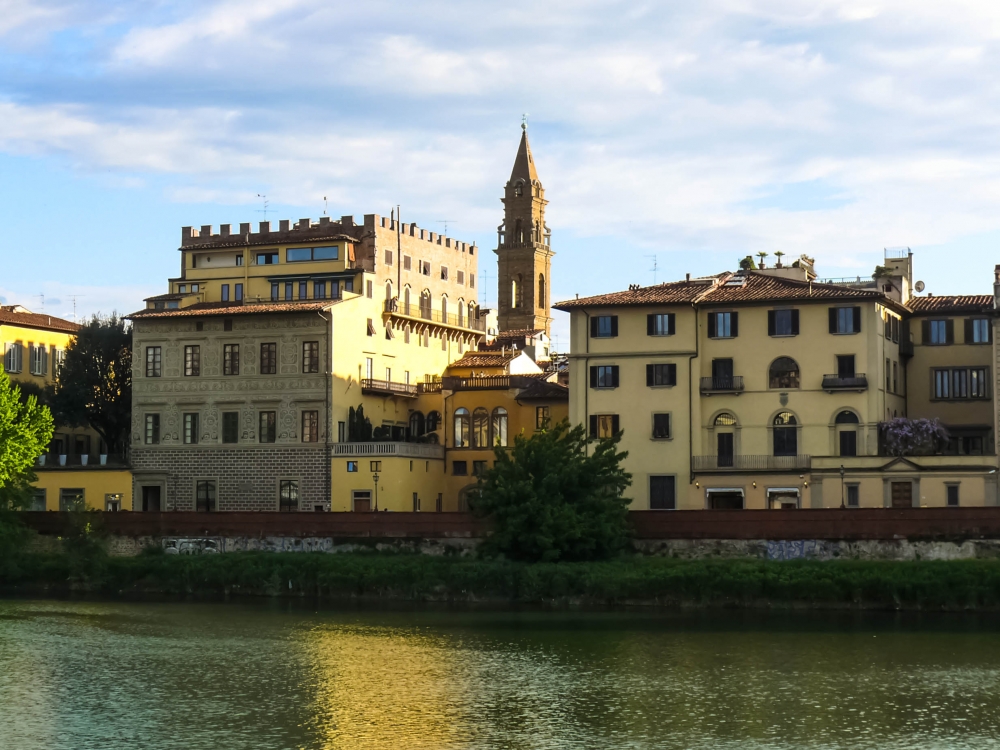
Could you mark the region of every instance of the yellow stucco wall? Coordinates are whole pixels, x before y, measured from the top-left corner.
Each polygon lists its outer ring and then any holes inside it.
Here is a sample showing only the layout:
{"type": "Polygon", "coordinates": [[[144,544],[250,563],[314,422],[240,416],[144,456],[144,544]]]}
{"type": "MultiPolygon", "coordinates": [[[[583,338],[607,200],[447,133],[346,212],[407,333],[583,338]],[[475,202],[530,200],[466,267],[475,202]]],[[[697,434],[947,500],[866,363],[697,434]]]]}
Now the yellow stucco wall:
{"type": "Polygon", "coordinates": [[[45,469],[40,467],[36,469],[38,479],[33,486],[45,492],[46,510],[55,511],[60,510],[60,492],[65,489],[83,490],[87,509],[106,510],[106,495],[111,494],[121,495],[121,510],[132,510],[132,479],[130,470],[119,468],[88,467],[84,469],[60,468],[45,469]]]}
{"type": "Polygon", "coordinates": [[[371,492],[371,509],[375,508],[375,488],[373,462],[377,462],[379,479],[377,497],[378,509],[399,512],[410,512],[414,510],[414,493],[419,501],[419,511],[424,512],[435,512],[438,495],[442,492],[444,462],[439,459],[367,456],[357,457],[337,457],[333,458],[331,478],[332,497],[331,510],[344,512],[353,510],[354,491],[371,492]],[[356,463],[357,471],[348,471],[348,462],[356,463]]]}

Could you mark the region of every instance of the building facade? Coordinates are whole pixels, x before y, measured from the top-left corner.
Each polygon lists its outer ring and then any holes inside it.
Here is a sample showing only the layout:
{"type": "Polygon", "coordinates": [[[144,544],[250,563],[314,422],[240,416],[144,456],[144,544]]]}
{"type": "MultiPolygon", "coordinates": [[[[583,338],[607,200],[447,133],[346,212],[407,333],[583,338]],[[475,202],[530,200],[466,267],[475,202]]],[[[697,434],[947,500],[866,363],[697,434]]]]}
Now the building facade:
{"type": "Polygon", "coordinates": [[[994,428],[993,297],[911,297],[912,255],[889,253],[884,275],[870,283],[822,283],[816,280],[808,257],[790,267],[733,272],[559,303],[556,307],[571,312],[570,416],[598,438],[620,432],[634,481],[631,493],[634,509],[717,508],[892,507],[996,504],[997,500],[994,428]],[[953,440],[933,455],[893,457],[882,442],[886,423],[902,417],[940,418],[953,440]]]}

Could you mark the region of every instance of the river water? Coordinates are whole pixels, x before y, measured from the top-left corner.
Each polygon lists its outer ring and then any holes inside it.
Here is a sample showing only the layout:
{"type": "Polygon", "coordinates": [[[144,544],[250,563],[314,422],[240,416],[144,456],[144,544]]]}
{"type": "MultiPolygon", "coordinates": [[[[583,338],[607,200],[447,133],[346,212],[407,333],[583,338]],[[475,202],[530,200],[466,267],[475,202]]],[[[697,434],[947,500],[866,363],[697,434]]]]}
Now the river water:
{"type": "Polygon", "coordinates": [[[356,609],[268,603],[143,603],[0,600],[0,747],[14,750],[108,748],[258,749],[583,748],[852,748],[1000,748],[1000,638],[996,619],[984,616],[704,612],[694,614],[458,611],[442,609],[356,609]]]}

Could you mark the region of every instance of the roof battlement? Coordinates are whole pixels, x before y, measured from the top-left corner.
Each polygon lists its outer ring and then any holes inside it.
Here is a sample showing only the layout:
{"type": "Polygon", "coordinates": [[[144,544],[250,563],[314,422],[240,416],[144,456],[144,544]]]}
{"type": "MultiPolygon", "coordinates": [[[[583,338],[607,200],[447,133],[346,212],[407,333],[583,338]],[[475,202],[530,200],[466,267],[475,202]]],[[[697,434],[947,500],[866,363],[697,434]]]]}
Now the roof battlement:
{"type": "MultiPolygon", "coordinates": [[[[317,240],[344,241],[359,243],[375,234],[377,229],[396,232],[398,221],[375,214],[367,214],[362,224],[356,223],[353,216],[342,216],[338,222],[328,216],[324,216],[315,221],[310,218],[302,218],[297,221],[279,220],[275,229],[270,221],[259,221],[257,231],[253,231],[252,224],[248,222],[239,224],[239,231],[234,233],[232,224],[221,224],[215,233],[213,225],[203,225],[199,228],[187,226],[181,228],[181,250],[206,249],[312,242],[317,240]]],[[[439,233],[419,228],[415,223],[403,223],[398,227],[401,234],[433,244],[475,254],[475,244],[457,240],[439,233]]]]}

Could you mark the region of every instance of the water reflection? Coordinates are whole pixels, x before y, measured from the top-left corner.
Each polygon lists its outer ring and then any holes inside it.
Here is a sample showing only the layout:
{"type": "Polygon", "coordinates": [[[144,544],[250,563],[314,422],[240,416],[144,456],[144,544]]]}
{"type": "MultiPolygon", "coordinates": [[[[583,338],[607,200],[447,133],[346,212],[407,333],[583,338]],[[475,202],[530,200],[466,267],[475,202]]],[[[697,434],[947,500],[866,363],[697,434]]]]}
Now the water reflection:
{"type": "Polygon", "coordinates": [[[235,604],[140,604],[0,601],[0,703],[4,718],[0,746],[16,748],[327,748],[332,749],[519,748],[976,748],[997,746],[1000,733],[1000,645],[993,618],[853,616],[709,613],[690,615],[313,610],[291,605],[235,604]]]}

